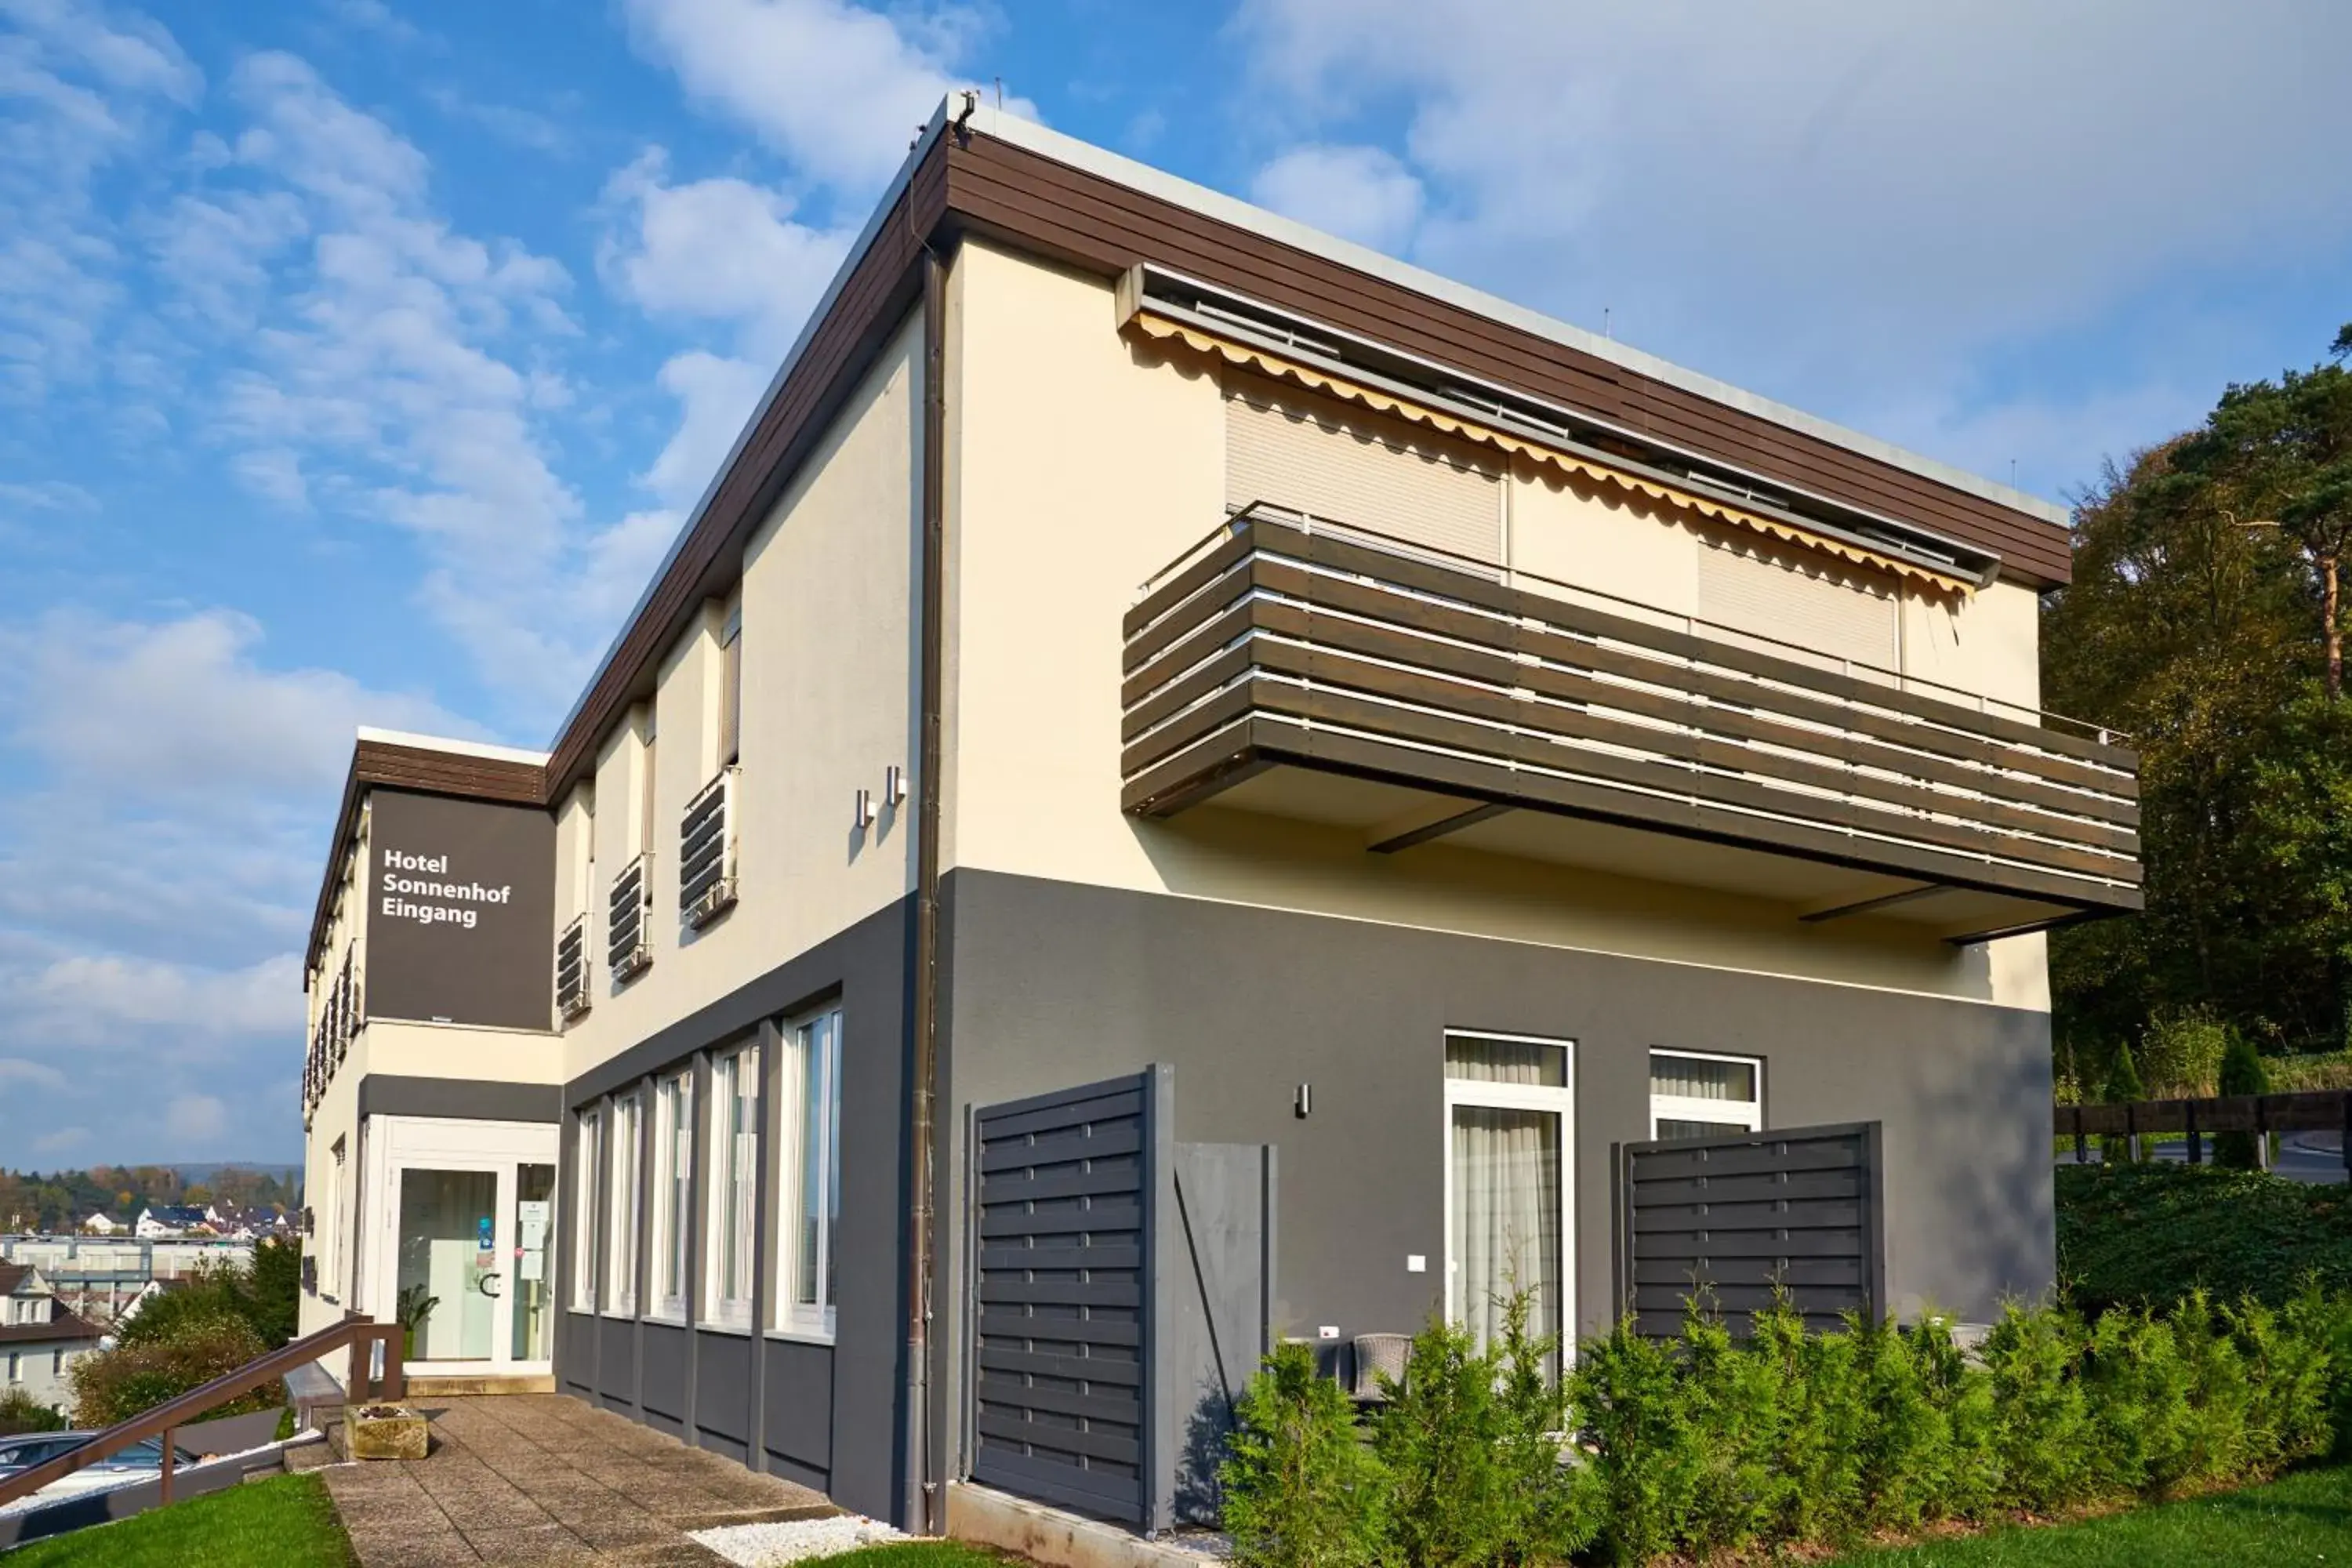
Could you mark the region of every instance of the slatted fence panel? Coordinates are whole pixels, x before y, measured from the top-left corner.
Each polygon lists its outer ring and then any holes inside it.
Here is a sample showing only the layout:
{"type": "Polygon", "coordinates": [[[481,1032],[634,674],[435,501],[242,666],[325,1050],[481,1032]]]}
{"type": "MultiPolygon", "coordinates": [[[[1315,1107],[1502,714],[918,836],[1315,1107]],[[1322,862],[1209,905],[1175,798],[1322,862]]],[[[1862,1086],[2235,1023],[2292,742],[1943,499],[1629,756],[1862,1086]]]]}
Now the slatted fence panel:
{"type": "Polygon", "coordinates": [[[981,1110],[976,1116],[973,1476],[986,1485],[1123,1521],[1143,1523],[1151,1499],[1146,1483],[1151,1220],[1156,1133],[1149,1073],[981,1110]]]}
{"type": "Polygon", "coordinates": [[[1621,1156],[1621,1291],[1642,1332],[1664,1336],[1679,1331],[1686,1302],[1704,1289],[1737,1332],[1748,1330],[1749,1315],[1784,1291],[1812,1328],[1834,1328],[1848,1310],[1877,1319],[1885,1310],[1880,1124],[1874,1122],[1624,1144],[1621,1156]]]}

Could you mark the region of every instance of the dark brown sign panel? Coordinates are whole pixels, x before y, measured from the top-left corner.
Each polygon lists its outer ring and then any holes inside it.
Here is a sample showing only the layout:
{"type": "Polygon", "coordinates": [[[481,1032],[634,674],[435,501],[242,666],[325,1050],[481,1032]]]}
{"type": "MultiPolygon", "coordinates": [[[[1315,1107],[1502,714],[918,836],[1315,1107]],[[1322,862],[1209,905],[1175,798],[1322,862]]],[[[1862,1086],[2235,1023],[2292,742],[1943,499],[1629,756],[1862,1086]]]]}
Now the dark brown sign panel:
{"type": "Polygon", "coordinates": [[[376,790],[371,800],[365,1005],[369,1017],[541,1029],[551,1027],[554,845],[553,820],[538,809],[376,790]]]}

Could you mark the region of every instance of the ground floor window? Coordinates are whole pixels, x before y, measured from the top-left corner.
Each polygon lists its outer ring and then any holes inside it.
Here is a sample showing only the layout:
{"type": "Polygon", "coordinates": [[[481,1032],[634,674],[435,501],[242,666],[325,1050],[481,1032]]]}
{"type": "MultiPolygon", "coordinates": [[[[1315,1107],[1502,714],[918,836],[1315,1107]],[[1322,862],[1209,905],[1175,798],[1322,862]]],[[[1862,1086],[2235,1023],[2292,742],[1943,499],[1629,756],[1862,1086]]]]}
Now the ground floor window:
{"type": "Polygon", "coordinates": [[[610,1205],[605,1252],[607,1266],[604,1303],[606,1312],[625,1318],[636,1314],[637,1247],[642,1149],[642,1101],[635,1093],[615,1098],[611,1104],[611,1157],[610,1205]]]}
{"type": "Polygon", "coordinates": [[[1759,1058],[1696,1052],[1654,1050],[1650,1055],[1651,1097],[1651,1137],[1660,1139],[1696,1138],[1762,1130],[1762,1063],[1759,1058]]]}
{"type": "Polygon", "coordinates": [[[598,1175],[601,1164],[601,1118],[593,1110],[581,1112],[576,1119],[574,1162],[572,1275],[573,1310],[584,1312],[593,1310],[595,1304],[595,1247],[598,1175]]]}
{"type": "Polygon", "coordinates": [[[709,1137],[712,1161],[708,1236],[706,1240],[709,1312],[712,1322],[723,1327],[748,1328],[751,1322],[758,1152],[760,1051],[754,1045],[718,1054],[712,1061],[709,1137]]]}
{"type": "Polygon", "coordinates": [[[1566,1247],[1572,1097],[1571,1047],[1566,1041],[1458,1033],[1444,1039],[1448,1310],[1486,1346],[1501,1332],[1506,1301],[1522,1289],[1530,1297],[1530,1332],[1538,1337],[1558,1335],[1566,1319],[1569,1289],[1566,1247]]]}
{"type": "Polygon", "coordinates": [[[688,1260],[692,1218],[691,1187],[694,1165],[693,1084],[691,1073],[680,1071],[661,1080],[657,1085],[654,1255],[657,1274],[656,1308],[662,1316],[683,1321],[689,1312],[688,1260]]]}
{"type": "Polygon", "coordinates": [[[834,1244],[839,1213],[841,1011],[834,1008],[786,1026],[785,1058],[777,1128],[783,1180],[777,1230],[778,1276],[776,1329],[828,1338],[834,1333],[836,1267],[834,1244]]]}

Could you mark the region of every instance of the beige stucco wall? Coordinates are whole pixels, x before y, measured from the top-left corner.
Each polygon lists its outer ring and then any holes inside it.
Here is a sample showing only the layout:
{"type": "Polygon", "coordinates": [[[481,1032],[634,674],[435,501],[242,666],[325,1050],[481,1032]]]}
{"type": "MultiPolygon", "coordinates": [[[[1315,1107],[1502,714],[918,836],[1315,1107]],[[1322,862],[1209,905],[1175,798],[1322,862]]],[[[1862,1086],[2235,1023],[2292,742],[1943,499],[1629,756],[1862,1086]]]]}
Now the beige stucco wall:
{"type": "MultiPolygon", "coordinates": [[[[678,826],[686,805],[716,774],[719,764],[725,605],[711,600],[662,661],[655,700],[653,967],[617,991],[605,972],[602,911],[611,879],[635,852],[644,749],[625,726],[599,750],[593,827],[570,827],[595,846],[584,905],[593,910],[593,1008],[562,1034],[563,1078],[573,1077],[908,893],[915,875],[912,798],[899,809],[882,802],[887,770],[915,762],[913,681],[922,333],[919,315],[904,322],[747,547],[740,592],[741,717],[736,811],[740,903],[699,932],[681,932],[677,904],[678,826]],[[880,811],[872,827],[852,830],[856,790],[869,790],[880,811]]],[[[559,879],[558,927],[582,907],[559,879]]],[[[559,818],[559,856],[568,841],[559,818]]]]}
{"type": "MultiPolygon", "coordinates": [[[[1122,339],[1108,284],[968,242],[950,276],[948,332],[950,608],[942,864],[1276,907],[2035,1007],[2048,1005],[2041,937],[1961,950],[1886,921],[1800,925],[1786,904],[1435,845],[1397,857],[1366,856],[1360,833],[1212,807],[1161,824],[1119,811],[1120,618],[1144,582],[1215,529],[1222,517],[1224,424],[1216,376],[1122,339]]],[[[1687,614],[1696,605],[1697,536],[1524,475],[1515,478],[1510,545],[1520,566],[1687,614]]],[[[1942,677],[2008,681],[2032,663],[2032,623],[1998,593],[1967,610],[1942,677]]]]}

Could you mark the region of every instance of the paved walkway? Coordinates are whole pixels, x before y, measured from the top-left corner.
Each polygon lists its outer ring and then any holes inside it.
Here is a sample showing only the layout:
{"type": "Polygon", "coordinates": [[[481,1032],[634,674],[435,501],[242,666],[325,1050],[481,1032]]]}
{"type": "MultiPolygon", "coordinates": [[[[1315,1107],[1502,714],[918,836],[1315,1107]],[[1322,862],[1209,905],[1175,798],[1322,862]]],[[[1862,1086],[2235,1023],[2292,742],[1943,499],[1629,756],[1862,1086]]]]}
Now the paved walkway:
{"type": "Polygon", "coordinates": [[[761,1474],[568,1396],[550,1394],[431,1399],[414,1402],[431,1417],[432,1450],[426,1460],[330,1464],[320,1468],[362,1568],[467,1568],[479,1563],[609,1563],[647,1568],[710,1568],[724,1562],[685,1533],[719,1525],[821,1516],[835,1511],[820,1493],[761,1474]]]}

